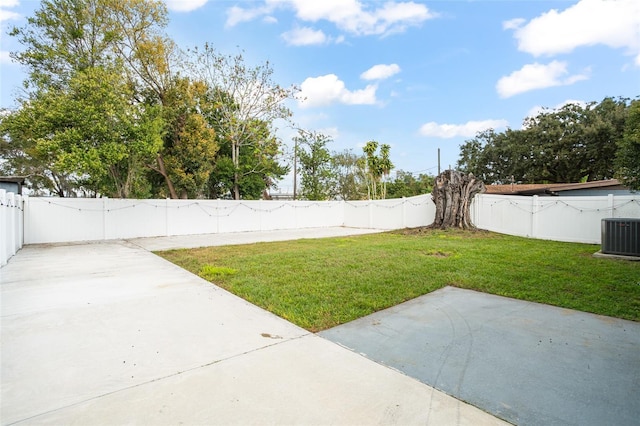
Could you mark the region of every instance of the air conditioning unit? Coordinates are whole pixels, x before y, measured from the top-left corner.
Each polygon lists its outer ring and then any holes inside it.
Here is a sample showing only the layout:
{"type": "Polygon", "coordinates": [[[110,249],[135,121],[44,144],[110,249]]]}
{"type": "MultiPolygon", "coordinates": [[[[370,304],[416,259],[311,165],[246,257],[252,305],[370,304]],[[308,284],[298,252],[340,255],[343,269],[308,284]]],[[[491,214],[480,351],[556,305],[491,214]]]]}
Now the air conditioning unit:
{"type": "Polygon", "coordinates": [[[606,254],[610,254],[632,256],[640,256],[640,219],[634,218],[608,218],[601,221],[601,253],[606,254]]]}

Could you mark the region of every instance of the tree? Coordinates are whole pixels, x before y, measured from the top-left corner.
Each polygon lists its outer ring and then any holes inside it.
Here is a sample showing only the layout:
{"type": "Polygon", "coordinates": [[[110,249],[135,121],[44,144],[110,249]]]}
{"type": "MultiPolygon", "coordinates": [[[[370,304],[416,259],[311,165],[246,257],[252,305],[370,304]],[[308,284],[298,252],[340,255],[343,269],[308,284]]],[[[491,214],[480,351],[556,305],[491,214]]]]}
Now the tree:
{"type": "MultiPolygon", "coordinates": [[[[240,182],[248,171],[240,169],[244,152],[254,153],[263,145],[265,125],[271,133],[275,120],[289,120],[291,113],[284,103],[287,99],[292,99],[297,90],[295,87],[283,88],[272,80],[273,71],[269,62],[253,67],[247,66],[242,55],[229,56],[218,54],[210,45],[205,45],[202,51],[195,50],[196,60],[190,64],[194,73],[212,89],[211,98],[217,108],[217,114],[211,117],[214,121],[212,124],[221,137],[230,144],[230,157],[234,168],[232,194],[234,199],[240,199],[241,193],[240,182]],[[249,146],[248,150],[242,149],[249,146]]],[[[256,168],[252,173],[264,174],[267,170],[256,168]]]]}
{"type": "Polygon", "coordinates": [[[11,151],[15,161],[21,156],[21,164],[37,174],[32,176],[36,185],[51,188],[60,195],[70,195],[88,185],[89,190],[118,196],[148,193],[148,185],[144,177],[149,150],[157,147],[159,128],[158,107],[142,103],[140,93],[133,75],[144,76],[144,71],[151,69],[150,58],[155,60],[155,69],[163,69],[162,55],[150,55],[161,50],[158,44],[160,30],[166,25],[167,8],[160,0],[43,0],[39,9],[23,28],[14,28],[11,32],[25,48],[22,52],[13,52],[11,57],[28,68],[29,77],[24,83],[27,93],[19,102],[25,112],[6,126],[5,138],[23,138],[11,141],[11,151]],[[45,105],[50,105],[52,110],[34,114],[45,105]],[[27,123],[38,131],[16,127],[27,123]],[[97,117],[106,113],[101,127],[97,117]]]}
{"type": "Polygon", "coordinates": [[[201,198],[205,196],[210,175],[213,170],[215,160],[219,147],[216,137],[216,133],[207,121],[205,116],[213,106],[208,97],[209,89],[204,83],[186,78],[176,77],[163,94],[163,100],[162,109],[165,126],[164,131],[164,142],[155,159],[156,166],[151,161],[148,166],[159,173],[164,179],[171,198],[201,198]]]}
{"type": "Polygon", "coordinates": [[[274,187],[277,180],[281,179],[290,169],[280,163],[281,151],[281,143],[271,132],[266,122],[254,121],[252,131],[256,139],[254,143],[248,144],[243,144],[240,148],[237,168],[232,159],[232,144],[229,139],[223,137],[218,139],[221,145],[209,183],[209,197],[214,198],[233,196],[236,185],[240,199],[254,199],[267,198],[267,190],[274,187]]]}
{"type": "Polygon", "coordinates": [[[470,172],[489,183],[502,183],[514,180],[529,183],[562,183],[606,179],[612,178],[615,172],[614,161],[617,149],[617,142],[622,139],[628,106],[626,99],[606,98],[598,104],[593,102],[586,105],[568,104],[556,110],[544,110],[534,117],[527,118],[521,131],[509,129],[500,133],[490,130],[478,133],[475,138],[462,145],[458,166],[461,171],[470,172]]]}
{"type": "Polygon", "coordinates": [[[476,194],[486,191],[484,183],[480,180],[476,179],[472,174],[465,174],[458,171],[450,170],[446,170],[435,178],[435,185],[433,191],[433,198],[436,208],[436,213],[434,222],[431,227],[440,229],[444,229],[454,227],[462,229],[471,229],[475,228],[471,220],[470,213],[470,205],[473,198],[476,194]]]}
{"type": "Polygon", "coordinates": [[[144,181],[144,163],[153,157],[161,145],[161,126],[156,111],[130,104],[128,87],[120,77],[117,69],[87,68],[70,77],[66,90],[41,89],[17,111],[3,118],[0,128],[5,136],[6,146],[20,146],[20,155],[8,158],[10,165],[15,158],[21,160],[14,165],[32,163],[35,170],[40,168],[39,176],[54,179],[46,187],[53,188],[59,196],[73,195],[72,189],[65,186],[59,177],[64,177],[65,183],[96,193],[117,197],[139,196],[148,194],[148,188],[144,181]],[[30,157],[28,162],[24,162],[25,157],[30,157]]]}
{"type": "Polygon", "coordinates": [[[335,177],[333,169],[331,166],[331,155],[329,151],[326,147],[327,143],[332,142],[331,138],[323,134],[316,132],[311,132],[300,129],[299,135],[294,138],[300,165],[300,171],[302,178],[302,196],[309,200],[326,200],[334,197],[335,187],[335,177]]]}
{"type": "Polygon", "coordinates": [[[365,167],[369,199],[384,199],[386,195],[386,178],[389,174],[391,169],[394,167],[389,158],[390,146],[385,144],[381,145],[380,150],[380,155],[375,154],[379,144],[377,141],[368,141],[363,148],[365,155],[365,167]]]}
{"type": "Polygon", "coordinates": [[[52,194],[62,197],[73,195],[77,185],[69,174],[55,167],[55,160],[47,155],[36,150],[36,136],[41,134],[41,127],[36,125],[35,116],[39,115],[39,109],[35,107],[27,109],[23,108],[16,111],[4,110],[0,119],[0,156],[4,159],[0,163],[0,174],[9,176],[13,175],[27,177],[26,183],[34,193],[47,195],[52,194]]]}
{"type": "Polygon", "coordinates": [[[411,173],[398,170],[394,179],[387,183],[387,198],[397,198],[408,197],[431,193],[434,182],[434,177],[426,174],[420,174],[416,177],[411,173]]]}
{"type": "Polygon", "coordinates": [[[161,41],[166,40],[159,34],[167,23],[167,8],[161,0],[42,0],[40,8],[27,21],[27,25],[21,28],[15,27],[10,32],[24,47],[24,51],[11,53],[12,58],[28,68],[29,78],[25,83],[26,87],[63,89],[77,72],[87,69],[114,65],[118,60],[128,66],[125,70],[144,78],[150,74],[150,70],[159,68],[157,59],[159,51],[164,50],[161,41]]]}
{"type": "Polygon", "coordinates": [[[625,136],[626,123],[631,109],[628,99],[620,99],[606,98],[598,104],[590,104],[589,119],[585,132],[586,158],[588,174],[587,181],[609,179],[616,175],[616,164],[615,160],[619,147],[625,136]]]}
{"type": "Polygon", "coordinates": [[[364,165],[364,158],[355,154],[350,150],[345,150],[341,152],[333,152],[331,159],[331,165],[335,179],[335,191],[336,197],[342,200],[359,200],[367,198],[367,189],[364,165]]]}
{"type": "Polygon", "coordinates": [[[29,78],[25,83],[26,87],[64,89],[70,80],[79,71],[112,63],[111,47],[114,36],[108,30],[107,15],[108,11],[100,0],[87,0],[83,1],[65,0],[56,1],[50,0],[43,0],[40,9],[35,12],[34,16],[27,19],[28,25],[22,28],[15,27],[8,33],[16,38],[26,48],[21,52],[12,52],[11,57],[22,65],[26,66],[29,72],[29,78]]]}
{"type": "Polygon", "coordinates": [[[640,190],[640,100],[634,100],[631,104],[628,110],[628,115],[626,120],[623,138],[618,143],[619,148],[617,154],[616,162],[618,169],[617,175],[621,181],[632,189],[636,191],[640,190]]]}

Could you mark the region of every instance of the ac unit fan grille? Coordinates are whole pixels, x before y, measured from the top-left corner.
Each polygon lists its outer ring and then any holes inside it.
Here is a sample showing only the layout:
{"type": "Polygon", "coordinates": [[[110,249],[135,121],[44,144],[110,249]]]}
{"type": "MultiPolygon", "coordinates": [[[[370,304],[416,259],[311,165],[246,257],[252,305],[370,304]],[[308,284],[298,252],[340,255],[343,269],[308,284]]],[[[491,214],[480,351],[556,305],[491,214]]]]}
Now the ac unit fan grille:
{"type": "Polygon", "coordinates": [[[640,219],[629,218],[602,219],[602,229],[601,252],[605,254],[610,254],[632,256],[640,256],[640,219]]]}

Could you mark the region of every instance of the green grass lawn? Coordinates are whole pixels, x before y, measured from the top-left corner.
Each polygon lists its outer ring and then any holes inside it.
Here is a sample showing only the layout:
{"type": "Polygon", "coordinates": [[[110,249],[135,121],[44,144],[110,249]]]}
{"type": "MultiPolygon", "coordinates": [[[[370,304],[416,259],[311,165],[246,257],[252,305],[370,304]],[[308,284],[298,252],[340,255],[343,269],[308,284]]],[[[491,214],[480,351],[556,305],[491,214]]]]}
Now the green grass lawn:
{"type": "Polygon", "coordinates": [[[207,279],[241,297],[313,332],[332,327],[433,291],[447,285],[631,320],[640,321],[640,262],[604,259],[591,257],[600,247],[595,245],[543,241],[483,232],[405,230],[400,231],[343,238],[318,239],[166,251],[158,254],[184,268],[207,279]]]}

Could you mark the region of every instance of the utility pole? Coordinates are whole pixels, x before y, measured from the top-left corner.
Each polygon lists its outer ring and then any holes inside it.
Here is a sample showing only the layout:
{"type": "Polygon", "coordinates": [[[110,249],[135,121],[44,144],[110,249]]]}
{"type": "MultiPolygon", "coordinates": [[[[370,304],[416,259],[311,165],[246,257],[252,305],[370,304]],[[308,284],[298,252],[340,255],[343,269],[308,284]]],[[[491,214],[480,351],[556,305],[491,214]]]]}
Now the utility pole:
{"type": "Polygon", "coordinates": [[[297,138],[294,138],[294,155],[293,176],[293,200],[296,200],[297,190],[297,151],[298,143],[297,138]]]}
{"type": "Polygon", "coordinates": [[[438,165],[438,174],[436,175],[440,175],[441,171],[440,164],[440,149],[439,147],[437,151],[438,165]]]}

